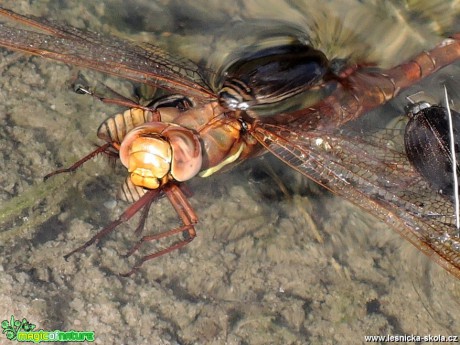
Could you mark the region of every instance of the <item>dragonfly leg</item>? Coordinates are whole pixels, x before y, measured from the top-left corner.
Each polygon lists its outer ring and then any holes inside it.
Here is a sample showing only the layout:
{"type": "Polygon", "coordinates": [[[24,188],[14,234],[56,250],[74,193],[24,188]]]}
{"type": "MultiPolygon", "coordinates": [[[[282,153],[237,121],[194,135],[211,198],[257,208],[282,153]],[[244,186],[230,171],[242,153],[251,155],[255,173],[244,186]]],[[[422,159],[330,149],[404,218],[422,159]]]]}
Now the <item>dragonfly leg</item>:
{"type": "Polygon", "coordinates": [[[142,232],[144,228],[145,224],[151,205],[154,200],[153,198],[143,207],[139,223],[135,231],[136,236],[137,235],[140,235],[142,232]]]}
{"type": "Polygon", "coordinates": [[[183,247],[192,241],[196,236],[196,232],[194,226],[197,223],[198,219],[192,207],[180,188],[180,187],[174,184],[170,184],[163,190],[182,221],[183,225],[177,228],[158,234],[146,236],[142,237],[138,243],[132,247],[126,255],[128,257],[135,253],[140,248],[144,242],[149,242],[172,236],[177,234],[182,233],[183,238],[164,249],[144,256],[139,260],[136,263],[129,272],[124,273],[119,275],[126,277],[131,275],[137,271],[141,267],[144,262],[166,254],[183,247]]]}
{"type": "Polygon", "coordinates": [[[110,233],[119,225],[125,222],[135,215],[139,210],[147,205],[150,206],[153,200],[157,197],[161,190],[148,190],[140,199],[135,202],[127,209],[122,214],[119,218],[111,223],[96,234],[88,241],[81,246],[72,251],[64,256],[66,260],[72,255],[78,252],[82,251],[94,243],[98,241],[110,233]]]}
{"type": "MultiPolygon", "coordinates": [[[[64,173],[68,173],[73,172],[82,165],[89,160],[102,153],[106,154],[110,156],[114,156],[116,154],[115,153],[109,150],[109,149],[113,147],[113,143],[106,143],[106,144],[99,146],[93,151],[75,163],[71,166],[67,168],[59,169],[51,173],[50,173],[43,177],[45,181],[51,177],[58,174],[64,173]]],[[[115,156],[118,157],[118,154],[115,156]]]]}
{"type": "Polygon", "coordinates": [[[144,106],[122,95],[108,86],[104,85],[104,87],[114,94],[116,98],[112,98],[99,95],[89,89],[82,86],[78,86],[75,90],[77,93],[89,95],[98,100],[106,104],[112,104],[124,107],[131,108],[137,108],[146,111],[152,112],[152,121],[161,121],[161,116],[159,112],[153,107],[144,106]]]}

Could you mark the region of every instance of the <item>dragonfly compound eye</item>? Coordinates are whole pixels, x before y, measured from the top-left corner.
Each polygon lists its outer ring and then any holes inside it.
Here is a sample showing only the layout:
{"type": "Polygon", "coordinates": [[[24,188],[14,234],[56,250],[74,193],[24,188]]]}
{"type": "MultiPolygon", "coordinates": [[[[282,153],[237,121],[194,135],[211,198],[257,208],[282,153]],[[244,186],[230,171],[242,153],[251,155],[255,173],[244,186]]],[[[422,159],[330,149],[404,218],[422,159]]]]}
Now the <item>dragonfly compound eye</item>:
{"type": "Polygon", "coordinates": [[[120,146],[120,157],[122,164],[129,170],[131,180],[134,185],[150,189],[155,189],[172,179],[176,181],[184,181],[190,179],[198,173],[202,164],[201,143],[193,132],[187,129],[177,125],[159,122],[152,122],[135,128],[126,135],[120,146]]]}

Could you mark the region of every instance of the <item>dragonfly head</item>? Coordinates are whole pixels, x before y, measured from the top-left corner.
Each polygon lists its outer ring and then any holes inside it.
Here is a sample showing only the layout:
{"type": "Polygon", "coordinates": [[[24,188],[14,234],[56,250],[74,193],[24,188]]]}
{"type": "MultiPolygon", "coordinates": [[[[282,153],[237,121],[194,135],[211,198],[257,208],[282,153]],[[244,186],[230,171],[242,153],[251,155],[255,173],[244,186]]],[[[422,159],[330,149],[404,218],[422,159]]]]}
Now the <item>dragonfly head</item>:
{"type": "Polygon", "coordinates": [[[120,146],[120,158],[122,163],[129,171],[131,180],[134,185],[150,189],[155,189],[160,187],[171,180],[182,182],[194,177],[201,169],[202,161],[201,144],[197,136],[191,131],[178,125],[160,122],[150,122],[135,128],[126,135],[120,146]]]}

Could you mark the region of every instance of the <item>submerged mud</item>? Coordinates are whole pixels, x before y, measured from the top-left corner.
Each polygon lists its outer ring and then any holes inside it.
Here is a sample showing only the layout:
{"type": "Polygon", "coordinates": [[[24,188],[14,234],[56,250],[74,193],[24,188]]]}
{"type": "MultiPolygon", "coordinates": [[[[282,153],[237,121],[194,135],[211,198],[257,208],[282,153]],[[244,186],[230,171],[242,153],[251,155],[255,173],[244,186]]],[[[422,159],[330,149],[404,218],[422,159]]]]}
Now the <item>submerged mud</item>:
{"type": "MultiPolygon", "coordinates": [[[[272,158],[266,157],[248,162],[227,173],[193,181],[191,201],[199,217],[198,237],[184,249],[148,262],[131,278],[118,277],[133,265],[134,259],[121,257],[138,239],[134,234],[138,217],[124,224],[102,241],[99,247],[93,246],[65,261],[63,257],[121,214],[128,205],[116,200],[116,193],[127,172],[100,156],[75,172],[43,181],[43,176],[60,167],[69,165],[92,150],[97,142],[96,130],[102,120],[121,109],[73,92],[71,85],[80,69],[0,49],[0,226],[1,230],[0,283],[0,316],[2,320],[25,318],[40,330],[94,330],[97,344],[274,344],[357,343],[366,335],[407,334],[455,334],[460,325],[458,310],[460,293],[458,282],[401,238],[385,224],[300,177],[272,158]],[[289,191],[284,194],[278,178],[289,191]]],[[[83,3],[54,9],[58,2],[48,1],[50,16],[76,25],[91,26],[95,31],[115,26],[108,21],[122,4],[116,1],[95,6],[83,3]]],[[[156,11],[151,15],[158,24],[164,34],[157,34],[161,42],[176,27],[178,18],[189,27],[203,19],[203,11],[186,12],[194,6],[185,4],[182,12],[177,13],[177,4],[134,3],[156,11]]],[[[164,198],[152,206],[145,233],[167,230],[178,225],[177,216],[164,198]]],[[[131,84],[88,71],[83,71],[88,80],[106,84],[124,94],[131,94],[131,84]]],[[[1,5],[20,12],[47,15],[47,9],[31,7],[29,2],[7,1],[1,5]]],[[[403,97],[378,111],[398,115],[405,101],[403,97]]],[[[210,2],[209,6],[221,9],[215,25],[224,11],[235,17],[248,14],[210,2]]],[[[172,34],[177,50],[187,50],[187,39],[172,34]]],[[[247,4],[260,18],[266,6],[254,1],[247,4]]],[[[435,88],[437,84],[432,81],[423,88],[435,88]]],[[[147,243],[141,250],[145,254],[150,251],[147,243]]],[[[447,77],[459,72],[452,68],[447,77]]],[[[199,54],[190,52],[191,59],[199,54]]]]}

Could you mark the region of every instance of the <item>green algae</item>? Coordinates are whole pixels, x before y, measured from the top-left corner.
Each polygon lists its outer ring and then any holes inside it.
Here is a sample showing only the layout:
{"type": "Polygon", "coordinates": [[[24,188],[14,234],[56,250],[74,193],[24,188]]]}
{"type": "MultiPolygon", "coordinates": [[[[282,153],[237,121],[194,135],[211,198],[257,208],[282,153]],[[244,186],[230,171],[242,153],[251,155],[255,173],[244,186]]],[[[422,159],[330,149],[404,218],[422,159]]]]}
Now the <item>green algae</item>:
{"type": "Polygon", "coordinates": [[[58,176],[47,181],[36,184],[26,191],[8,201],[0,207],[0,243],[2,244],[15,238],[33,234],[29,232],[36,230],[38,226],[51,217],[50,215],[55,214],[59,208],[60,202],[65,198],[66,193],[61,192],[69,178],[65,176],[58,176]]]}

